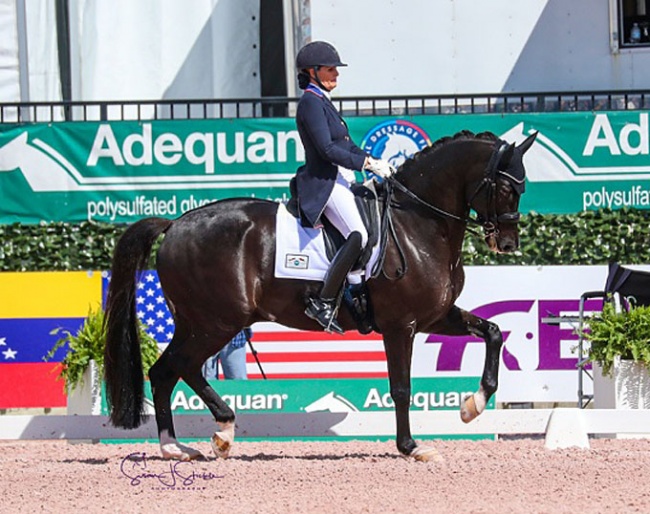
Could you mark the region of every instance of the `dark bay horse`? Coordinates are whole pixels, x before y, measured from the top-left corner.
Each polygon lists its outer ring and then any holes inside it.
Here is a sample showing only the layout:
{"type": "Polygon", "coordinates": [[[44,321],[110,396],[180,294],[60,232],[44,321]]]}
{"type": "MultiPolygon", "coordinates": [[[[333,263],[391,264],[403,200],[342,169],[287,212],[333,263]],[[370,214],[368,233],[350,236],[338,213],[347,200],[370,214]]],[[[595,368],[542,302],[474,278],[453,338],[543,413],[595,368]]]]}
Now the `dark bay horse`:
{"type": "MultiPolygon", "coordinates": [[[[186,460],[200,456],[199,452],[177,442],[169,397],[181,377],[206,404],[220,428],[211,439],[216,454],[226,457],[234,439],[234,413],[201,375],[201,365],[244,327],[260,321],[271,321],[303,330],[320,330],[319,326],[304,314],[306,299],[320,290],[320,282],[274,278],[276,202],[253,199],[227,199],[188,212],[177,219],[146,218],[128,227],[115,248],[107,305],[107,341],[105,355],[105,376],[113,425],[133,429],[143,422],[143,377],[137,336],[135,299],[137,271],[147,269],[153,243],[164,233],[156,262],[161,284],[176,326],[172,341],[149,371],[162,454],[166,458],[186,460]]],[[[534,134],[518,146],[506,143],[490,133],[475,134],[466,131],[441,139],[405,162],[384,187],[391,192],[389,211],[390,227],[382,273],[367,283],[373,307],[375,329],[382,334],[387,360],[391,397],[395,403],[398,451],[422,461],[435,458],[436,450],[416,443],[410,431],[411,358],[415,333],[482,336],[486,343],[486,356],[479,391],[463,400],[460,417],[467,423],[480,414],[497,388],[502,335],[497,325],[474,315],[454,305],[465,283],[460,251],[468,222],[482,225],[487,245],[496,252],[513,252],[518,246],[518,208],[525,181],[523,156],[534,140],[534,134]]],[[[357,328],[350,314],[342,309],[338,319],[345,330],[357,328]]]]}

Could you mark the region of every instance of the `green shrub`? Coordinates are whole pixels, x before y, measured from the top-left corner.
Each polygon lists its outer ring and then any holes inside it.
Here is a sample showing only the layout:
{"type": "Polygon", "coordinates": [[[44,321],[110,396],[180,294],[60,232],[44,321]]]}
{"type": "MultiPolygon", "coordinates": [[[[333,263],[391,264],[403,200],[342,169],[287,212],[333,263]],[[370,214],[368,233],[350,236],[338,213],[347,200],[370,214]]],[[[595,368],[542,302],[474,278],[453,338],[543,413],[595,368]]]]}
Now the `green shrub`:
{"type": "Polygon", "coordinates": [[[624,310],[617,312],[612,302],[606,302],[602,312],[588,320],[588,328],[585,332],[585,339],[590,342],[589,361],[598,363],[602,368],[604,375],[611,375],[616,358],[633,360],[650,366],[650,306],[632,306],[629,311],[624,310]]]}
{"type": "MultiPolygon", "coordinates": [[[[99,374],[103,377],[104,351],[106,339],[105,322],[105,315],[103,309],[99,308],[95,310],[90,309],[87,318],[75,335],[64,329],[55,329],[52,334],[62,334],[44,360],[50,360],[57,350],[68,344],[69,350],[62,362],[62,366],[59,377],[65,380],[66,388],[68,393],[78,385],[83,385],[83,374],[90,365],[91,360],[96,362],[99,374]]],[[[146,332],[144,326],[138,323],[143,369],[146,374],[159,355],[159,349],[156,340],[146,332]]]]}
{"type": "MultiPolygon", "coordinates": [[[[614,211],[608,210],[590,211],[567,215],[554,215],[531,213],[522,216],[520,227],[520,249],[512,254],[495,254],[489,251],[480,234],[476,235],[468,232],[463,245],[463,261],[465,265],[583,265],[604,264],[614,261],[630,264],[650,264],[650,245],[645,244],[650,238],[650,210],[623,209],[614,211]]],[[[125,225],[83,222],[78,224],[56,223],[33,225],[18,224],[0,225],[0,271],[108,270],[110,266],[114,245],[125,229],[125,225]]]]}

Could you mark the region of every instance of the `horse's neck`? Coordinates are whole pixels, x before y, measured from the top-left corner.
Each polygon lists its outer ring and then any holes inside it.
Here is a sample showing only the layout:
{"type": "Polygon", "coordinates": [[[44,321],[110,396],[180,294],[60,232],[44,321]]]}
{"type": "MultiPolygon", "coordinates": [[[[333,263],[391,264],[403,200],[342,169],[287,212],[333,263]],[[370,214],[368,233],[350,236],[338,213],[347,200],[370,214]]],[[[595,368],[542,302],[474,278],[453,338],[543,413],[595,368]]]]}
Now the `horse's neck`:
{"type": "Polygon", "coordinates": [[[433,254],[439,254],[441,241],[446,241],[445,247],[453,254],[461,250],[465,232],[465,225],[457,219],[466,219],[469,213],[467,208],[463,208],[464,203],[462,190],[455,191],[453,186],[447,188],[441,183],[438,189],[446,194],[429,199],[421,199],[435,208],[435,210],[411,198],[400,196],[398,203],[402,204],[401,208],[393,209],[392,215],[401,227],[400,232],[407,234],[414,233],[414,237],[408,237],[409,240],[417,240],[415,245],[420,253],[426,249],[433,254]],[[447,200],[451,197],[458,197],[457,201],[452,202],[448,201],[442,202],[443,197],[447,200]]]}
{"type": "Polygon", "coordinates": [[[453,174],[453,170],[447,168],[445,169],[436,169],[436,172],[430,174],[426,181],[422,180],[422,176],[416,178],[416,180],[412,180],[408,177],[403,181],[404,185],[416,196],[422,200],[421,205],[416,206],[416,211],[421,213],[426,216],[434,214],[434,209],[430,209],[425,206],[425,203],[450,214],[453,216],[464,218],[468,213],[468,208],[466,198],[466,185],[464,181],[458,180],[458,176],[453,174]]]}
{"type": "Polygon", "coordinates": [[[466,226],[458,218],[466,220],[470,213],[469,202],[473,185],[479,182],[491,152],[489,144],[476,144],[476,141],[467,141],[428,156],[428,162],[423,162],[418,170],[412,169],[401,177],[396,177],[423,202],[407,198],[404,193],[399,193],[399,200],[407,203],[410,207],[400,210],[400,217],[405,225],[413,226],[425,232],[431,232],[431,238],[422,238],[422,244],[439,245],[432,239],[444,237],[454,251],[461,249],[466,226]],[[435,208],[427,207],[426,203],[435,208]]]}
{"type": "Polygon", "coordinates": [[[404,184],[415,194],[427,202],[458,217],[466,217],[469,211],[468,203],[471,195],[471,186],[480,180],[492,150],[489,142],[470,140],[451,143],[447,148],[443,147],[428,157],[426,162],[423,162],[418,170],[413,169],[403,177],[404,184]]]}

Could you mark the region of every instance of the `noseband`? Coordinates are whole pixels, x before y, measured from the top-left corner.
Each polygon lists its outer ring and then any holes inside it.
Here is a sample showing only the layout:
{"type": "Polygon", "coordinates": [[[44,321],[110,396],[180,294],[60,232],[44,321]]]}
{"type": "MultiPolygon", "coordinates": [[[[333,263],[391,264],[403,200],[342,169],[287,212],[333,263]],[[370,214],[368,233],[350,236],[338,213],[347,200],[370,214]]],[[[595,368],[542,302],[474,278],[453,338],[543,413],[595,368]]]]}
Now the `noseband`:
{"type": "Polygon", "coordinates": [[[505,171],[499,169],[499,165],[505,153],[509,147],[509,144],[500,140],[496,144],[494,150],[486,167],[483,180],[479,183],[475,191],[469,201],[470,206],[481,190],[485,189],[486,193],[486,211],[483,215],[477,211],[477,218],[474,222],[481,225],[483,227],[485,239],[498,234],[498,228],[500,223],[514,224],[518,223],[520,219],[520,213],[516,211],[499,214],[497,214],[496,198],[497,178],[500,174],[505,177],[514,185],[522,185],[525,179],[517,179],[505,171]]]}

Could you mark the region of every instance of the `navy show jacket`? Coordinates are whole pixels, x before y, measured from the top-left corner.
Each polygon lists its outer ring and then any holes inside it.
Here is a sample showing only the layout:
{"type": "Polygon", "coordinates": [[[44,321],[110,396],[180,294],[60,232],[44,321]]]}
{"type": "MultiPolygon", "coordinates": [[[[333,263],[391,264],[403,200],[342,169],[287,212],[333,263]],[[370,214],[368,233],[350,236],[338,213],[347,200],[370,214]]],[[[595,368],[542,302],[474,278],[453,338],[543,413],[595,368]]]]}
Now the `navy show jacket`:
{"type": "Polygon", "coordinates": [[[352,170],[362,170],[367,154],[351,140],[347,126],[340,114],[326,95],[318,88],[310,84],[303,94],[298,104],[296,115],[297,128],[304,148],[306,163],[297,170],[295,184],[302,225],[315,228],[320,225],[320,218],[336,181],[339,166],[352,170]]]}

